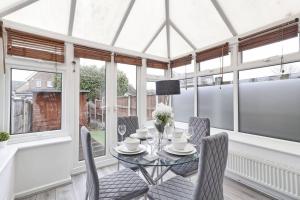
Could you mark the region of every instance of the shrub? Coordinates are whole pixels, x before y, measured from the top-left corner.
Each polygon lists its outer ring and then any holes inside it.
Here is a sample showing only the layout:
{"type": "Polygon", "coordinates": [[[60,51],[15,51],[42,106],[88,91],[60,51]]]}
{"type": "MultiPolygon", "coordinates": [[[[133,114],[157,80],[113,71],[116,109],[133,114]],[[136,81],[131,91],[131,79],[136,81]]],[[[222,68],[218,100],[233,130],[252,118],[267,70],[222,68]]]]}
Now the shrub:
{"type": "Polygon", "coordinates": [[[5,132],[0,132],[0,142],[7,141],[8,140],[10,136],[9,133],[5,132]]]}

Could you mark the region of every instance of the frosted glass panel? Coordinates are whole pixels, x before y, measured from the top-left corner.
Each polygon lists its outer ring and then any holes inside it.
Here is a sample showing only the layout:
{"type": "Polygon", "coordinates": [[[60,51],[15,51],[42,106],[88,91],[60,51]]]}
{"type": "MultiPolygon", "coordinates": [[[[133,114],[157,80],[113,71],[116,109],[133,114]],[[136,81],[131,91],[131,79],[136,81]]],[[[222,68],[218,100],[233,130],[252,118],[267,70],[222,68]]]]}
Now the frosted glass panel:
{"type": "Polygon", "coordinates": [[[205,0],[194,0],[184,1],[178,0],[176,1],[170,1],[170,18],[186,36],[186,37],[190,39],[197,48],[206,47],[204,46],[210,45],[228,38],[233,37],[218,13],[210,1],[205,0]]]}
{"type": "Polygon", "coordinates": [[[172,96],[172,104],[174,115],[174,117],[175,121],[182,122],[188,122],[190,117],[194,116],[194,94],[193,79],[189,79],[185,80],[181,80],[180,83],[181,90],[181,94],[172,96]]]}
{"type": "Polygon", "coordinates": [[[299,104],[300,94],[300,62],[287,64],[282,68],[279,66],[275,66],[258,69],[248,70],[240,72],[239,97],[239,124],[240,132],[248,133],[277,138],[296,141],[300,142],[300,108],[299,104]],[[254,74],[260,74],[256,78],[254,74]]]}
{"type": "Polygon", "coordinates": [[[77,0],[77,4],[75,14],[74,24],[73,31],[73,36],[88,40],[94,41],[106,44],[110,44],[111,43],[116,32],[128,6],[129,0],[116,0],[112,1],[108,0],[77,0]]]}
{"type": "Polygon", "coordinates": [[[62,1],[58,0],[40,0],[36,2],[9,15],[5,17],[5,19],[42,29],[64,34],[67,34],[69,20],[70,4],[70,0],[66,0],[62,1]]]}
{"type": "Polygon", "coordinates": [[[173,58],[180,55],[185,54],[192,51],[194,50],[188,45],[190,44],[186,43],[184,39],[171,27],[170,28],[170,49],[171,57],[173,58]]]}
{"type": "Polygon", "coordinates": [[[232,85],[233,77],[233,73],[229,73],[224,75],[223,80],[223,84],[219,86],[219,80],[222,75],[217,75],[202,77],[198,77],[198,117],[209,118],[210,120],[211,127],[219,128],[229,130],[233,130],[233,83],[232,85]]]}
{"type": "Polygon", "coordinates": [[[300,0],[278,0],[274,1],[266,0],[225,0],[227,1],[222,0],[218,0],[219,4],[220,4],[229,20],[238,33],[239,34],[254,30],[255,29],[272,23],[285,18],[290,17],[300,12],[300,0]]]}
{"type": "Polygon", "coordinates": [[[243,62],[248,62],[257,60],[267,58],[274,56],[281,56],[283,52],[283,54],[287,54],[297,52],[299,51],[299,36],[290,39],[263,46],[248,50],[242,52],[242,58],[243,62]]]}
{"type": "Polygon", "coordinates": [[[130,13],[118,39],[116,43],[116,46],[129,49],[131,50],[142,51],[157,31],[165,19],[165,14],[164,9],[165,11],[164,3],[166,2],[159,0],[152,0],[150,1],[136,1],[130,13]]]}
{"type": "Polygon", "coordinates": [[[157,37],[153,42],[149,48],[146,52],[146,53],[154,55],[163,57],[167,57],[167,43],[166,32],[166,28],[163,28],[160,33],[157,37]]]}

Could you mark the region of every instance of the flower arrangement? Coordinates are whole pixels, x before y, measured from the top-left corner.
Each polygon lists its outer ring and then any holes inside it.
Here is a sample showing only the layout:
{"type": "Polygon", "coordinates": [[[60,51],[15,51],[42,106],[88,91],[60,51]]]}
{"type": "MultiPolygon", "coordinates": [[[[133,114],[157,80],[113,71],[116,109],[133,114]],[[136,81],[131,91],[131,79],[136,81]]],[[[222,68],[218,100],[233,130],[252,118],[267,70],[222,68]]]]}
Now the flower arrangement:
{"type": "Polygon", "coordinates": [[[156,108],[153,112],[152,115],[154,122],[155,125],[159,132],[162,133],[164,132],[164,129],[166,125],[172,125],[173,123],[173,119],[174,115],[171,107],[166,105],[162,103],[159,103],[156,108]]]}

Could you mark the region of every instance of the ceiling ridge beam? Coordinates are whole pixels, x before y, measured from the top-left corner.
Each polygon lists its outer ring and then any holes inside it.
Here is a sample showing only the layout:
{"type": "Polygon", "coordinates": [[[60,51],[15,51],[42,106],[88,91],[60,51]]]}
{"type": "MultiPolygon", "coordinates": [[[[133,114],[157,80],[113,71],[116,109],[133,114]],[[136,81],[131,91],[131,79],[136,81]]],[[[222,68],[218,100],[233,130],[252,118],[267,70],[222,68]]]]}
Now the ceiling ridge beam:
{"type": "Polygon", "coordinates": [[[149,41],[145,47],[142,52],[145,53],[151,45],[153,42],[157,37],[160,33],[166,24],[165,20],[159,27],[158,29],[149,41]]]}
{"type": "Polygon", "coordinates": [[[12,13],[28,6],[38,1],[39,0],[21,0],[1,10],[0,11],[0,18],[2,18],[12,13]]]}
{"type": "Polygon", "coordinates": [[[115,35],[114,36],[114,37],[111,43],[111,46],[114,46],[124,26],[131,11],[133,6],[134,6],[135,0],[131,0],[122,19],[120,24],[115,35]]]}
{"type": "Polygon", "coordinates": [[[220,5],[217,1],[218,0],[211,0],[212,3],[215,8],[225,24],[226,24],[227,27],[233,36],[236,36],[237,34],[237,32],[230,21],[226,15],[224,11],[220,5]]]}
{"type": "Polygon", "coordinates": [[[196,47],[186,36],[174,23],[174,22],[170,20],[170,24],[174,29],[183,39],[183,40],[194,50],[198,49],[196,47]]]}
{"type": "Polygon", "coordinates": [[[165,0],[165,8],[166,22],[166,26],[167,42],[167,55],[170,60],[171,55],[170,57],[170,22],[169,7],[169,0],[165,0]]]}
{"type": "Polygon", "coordinates": [[[75,12],[77,1],[78,0],[71,0],[70,13],[69,19],[68,34],[70,36],[72,35],[74,23],[75,12]]]}

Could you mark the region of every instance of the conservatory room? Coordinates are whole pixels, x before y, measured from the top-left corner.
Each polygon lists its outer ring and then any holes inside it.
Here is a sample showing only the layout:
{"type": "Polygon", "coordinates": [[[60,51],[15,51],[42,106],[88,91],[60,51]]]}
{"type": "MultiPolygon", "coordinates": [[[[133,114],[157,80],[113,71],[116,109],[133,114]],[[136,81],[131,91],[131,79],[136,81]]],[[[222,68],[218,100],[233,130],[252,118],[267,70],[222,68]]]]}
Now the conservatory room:
{"type": "Polygon", "coordinates": [[[0,200],[219,200],[300,200],[300,0],[66,0],[0,0],[0,200]]]}

